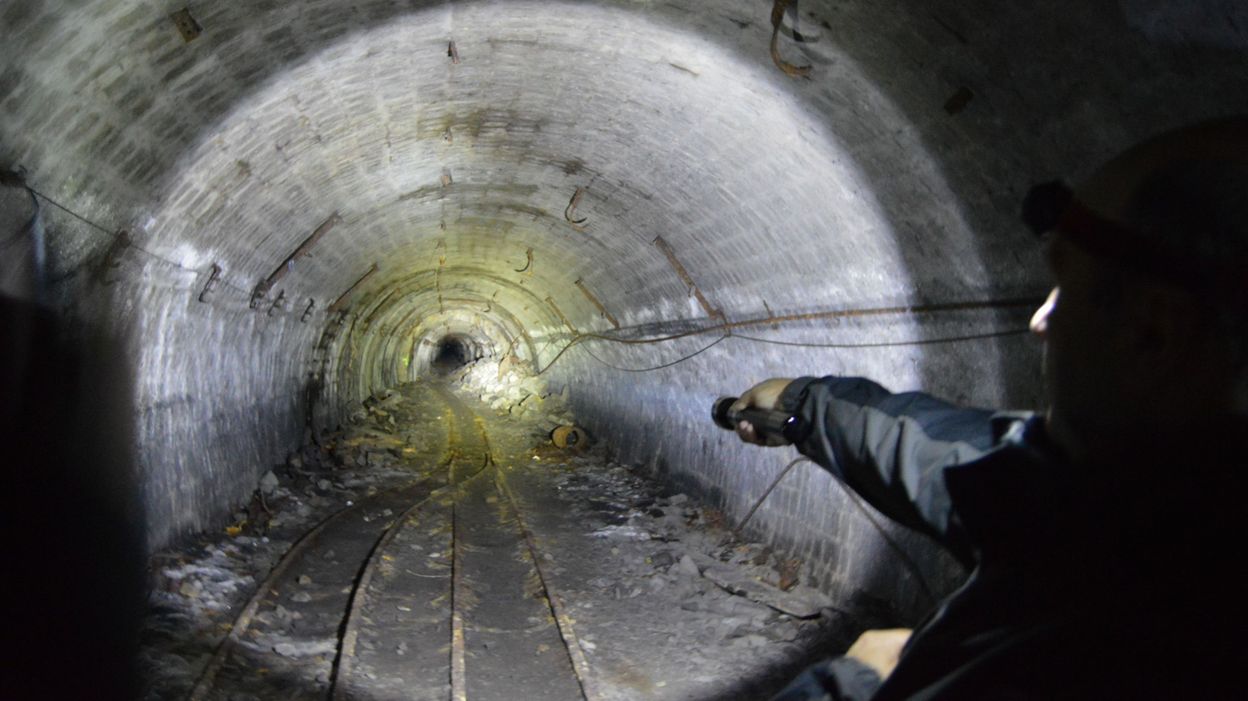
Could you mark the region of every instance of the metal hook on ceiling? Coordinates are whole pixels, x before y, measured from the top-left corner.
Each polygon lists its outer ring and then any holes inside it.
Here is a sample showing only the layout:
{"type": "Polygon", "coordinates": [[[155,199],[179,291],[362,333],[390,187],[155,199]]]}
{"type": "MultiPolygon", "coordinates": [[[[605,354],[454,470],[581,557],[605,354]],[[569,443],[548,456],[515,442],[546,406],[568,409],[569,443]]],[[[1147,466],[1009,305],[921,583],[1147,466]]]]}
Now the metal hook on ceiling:
{"type": "Polygon", "coordinates": [[[513,270],[518,273],[523,273],[530,270],[533,263],[533,255],[534,253],[532,248],[527,248],[526,253],[527,261],[524,267],[520,269],[513,270]]]}
{"type": "Polygon", "coordinates": [[[574,220],[573,216],[577,215],[577,206],[580,205],[580,198],[585,196],[585,187],[578,187],[576,191],[572,193],[572,200],[568,200],[568,206],[563,209],[563,218],[573,225],[578,227],[584,223],[589,221],[587,217],[583,217],[578,220],[574,220]]]}

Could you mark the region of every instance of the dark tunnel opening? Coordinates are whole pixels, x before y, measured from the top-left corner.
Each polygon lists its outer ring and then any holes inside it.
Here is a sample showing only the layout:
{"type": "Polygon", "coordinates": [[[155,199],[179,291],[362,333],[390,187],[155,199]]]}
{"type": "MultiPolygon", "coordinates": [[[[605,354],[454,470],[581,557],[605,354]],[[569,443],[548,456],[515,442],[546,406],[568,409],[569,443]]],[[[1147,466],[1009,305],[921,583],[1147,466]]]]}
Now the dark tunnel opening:
{"type": "Polygon", "coordinates": [[[471,339],[454,333],[438,340],[434,352],[431,367],[435,373],[444,375],[455,371],[476,359],[471,339]]]}

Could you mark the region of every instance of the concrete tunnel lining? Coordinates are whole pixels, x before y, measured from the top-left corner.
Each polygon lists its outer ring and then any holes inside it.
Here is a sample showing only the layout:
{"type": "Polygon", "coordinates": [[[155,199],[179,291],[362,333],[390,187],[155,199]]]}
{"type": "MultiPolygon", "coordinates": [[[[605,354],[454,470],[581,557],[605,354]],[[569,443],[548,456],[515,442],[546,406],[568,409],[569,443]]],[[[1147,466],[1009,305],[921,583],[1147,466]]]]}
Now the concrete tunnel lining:
{"type": "MultiPolygon", "coordinates": [[[[533,360],[543,368],[572,336],[546,298],[581,331],[608,331],[612,326],[574,284],[582,280],[633,338],[710,322],[708,315],[654,241],[662,236],[706,299],[728,319],[1037,294],[1045,285],[1036,250],[1012,224],[1017,195],[1032,179],[1080,170],[1132,138],[1233,105],[1245,92],[1228,58],[1243,57],[1243,32],[1215,47],[1157,48],[1124,11],[1070,4],[1069,12],[947,4],[803,4],[797,20],[809,40],[781,44],[787,55],[815,66],[815,79],[795,82],[779,72],[766,52],[769,8],[725,2],[476,3],[344,6],[328,0],[299,6],[253,4],[202,8],[203,37],[183,44],[162,12],[127,1],[65,9],[53,2],[6,9],[0,164],[24,164],[33,183],[87,218],[127,228],[134,245],[108,261],[112,282],[98,295],[79,271],[105,257],[110,241],[64,214],[50,211],[59,295],[78,315],[111,324],[136,357],[138,440],[152,546],[216,524],[303,435],[306,385],[320,383],[318,421],[331,422],[383,380],[399,377],[393,361],[405,351],[388,322],[436,303],[436,293],[498,305],[488,313],[457,301],[465,326],[492,327],[492,348],[522,330],[534,340],[533,360]],[[295,265],[258,311],[247,308],[250,291],[335,210],[344,220],[295,265]],[[350,296],[346,319],[325,310],[376,262],[380,270],[350,296]],[[973,107],[957,115],[941,107],[959,85],[975,86],[973,107]],[[1054,46],[1052,56],[1012,55],[1021,39],[1054,46]],[[1049,75],[1064,65],[1086,66],[1100,51],[1124,61],[1098,61],[1079,75],[1049,75]],[[215,263],[224,271],[210,303],[197,302],[215,263]],[[929,17],[934,13],[962,28],[964,42],[929,17]],[[565,213],[578,187],[583,191],[572,225],[565,213]],[[309,299],[312,323],[299,323],[309,299]]],[[[1034,349],[1013,338],[944,347],[868,349],[782,348],[729,340],[683,364],[647,375],[612,369],[654,367],[705,348],[714,334],[648,346],[597,344],[567,352],[548,374],[596,435],[618,447],[620,460],[639,463],[740,516],[783,460],[738,446],[704,420],[710,399],[770,375],[818,371],[869,374],[895,389],[921,386],[961,401],[994,404],[1035,401],[1034,349]]],[[[797,475],[755,519],[759,532],[813,562],[829,590],[884,592],[912,612],[921,608],[915,583],[895,574],[870,526],[854,515],[826,474],[814,470],[797,475]]],[[[759,327],[758,336],[799,341],[912,340],[1018,326],[1018,312],[989,309],[923,317],[901,315],[759,327]]]]}

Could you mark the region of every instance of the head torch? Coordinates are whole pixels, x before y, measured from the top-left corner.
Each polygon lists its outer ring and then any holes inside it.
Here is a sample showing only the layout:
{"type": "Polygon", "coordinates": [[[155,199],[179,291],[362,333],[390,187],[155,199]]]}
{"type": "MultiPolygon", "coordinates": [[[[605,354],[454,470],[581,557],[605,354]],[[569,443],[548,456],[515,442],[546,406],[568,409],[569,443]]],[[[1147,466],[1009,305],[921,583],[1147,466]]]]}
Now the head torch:
{"type": "Polygon", "coordinates": [[[1184,288],[1200,296],[1240,305],[1248,304],[1248,281],[1225,262],[1205,260],[1180,246],[1148,236],[1133,228],[1104,217],[1079,201],[1070,187],[1061,181],[1053,181],[1033,186],[1024,199],[1021,219],[1037,237],[1053,230],[1096,257],[1184,288]]]}

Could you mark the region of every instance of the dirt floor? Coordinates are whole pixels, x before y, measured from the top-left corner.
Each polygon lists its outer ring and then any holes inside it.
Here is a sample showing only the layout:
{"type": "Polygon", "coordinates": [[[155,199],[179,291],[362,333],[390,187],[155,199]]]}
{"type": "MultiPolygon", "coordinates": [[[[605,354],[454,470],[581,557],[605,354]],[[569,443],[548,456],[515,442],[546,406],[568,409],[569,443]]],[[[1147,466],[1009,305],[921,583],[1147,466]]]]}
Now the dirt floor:
{"type": "Polygon", "coordinates": [[[555,394],[483,390],[467,372],[443,380],[408,384],[370,399],[341,432],[322,436],[263,477],[251,502],[228,528],[156,555],[152,562],[153,589],[141,656],[148,680],[147,698],[273,699],[338,698],[367,699],[747,699],[766,698],[808,663],[844,642],[836,632],[845,627],[824,596],[796,581],[783,560],[765,546],[736,540],[716,512],[607,460],[601,446],[555,447],[551,429],[575,423],[555,394]]]}

